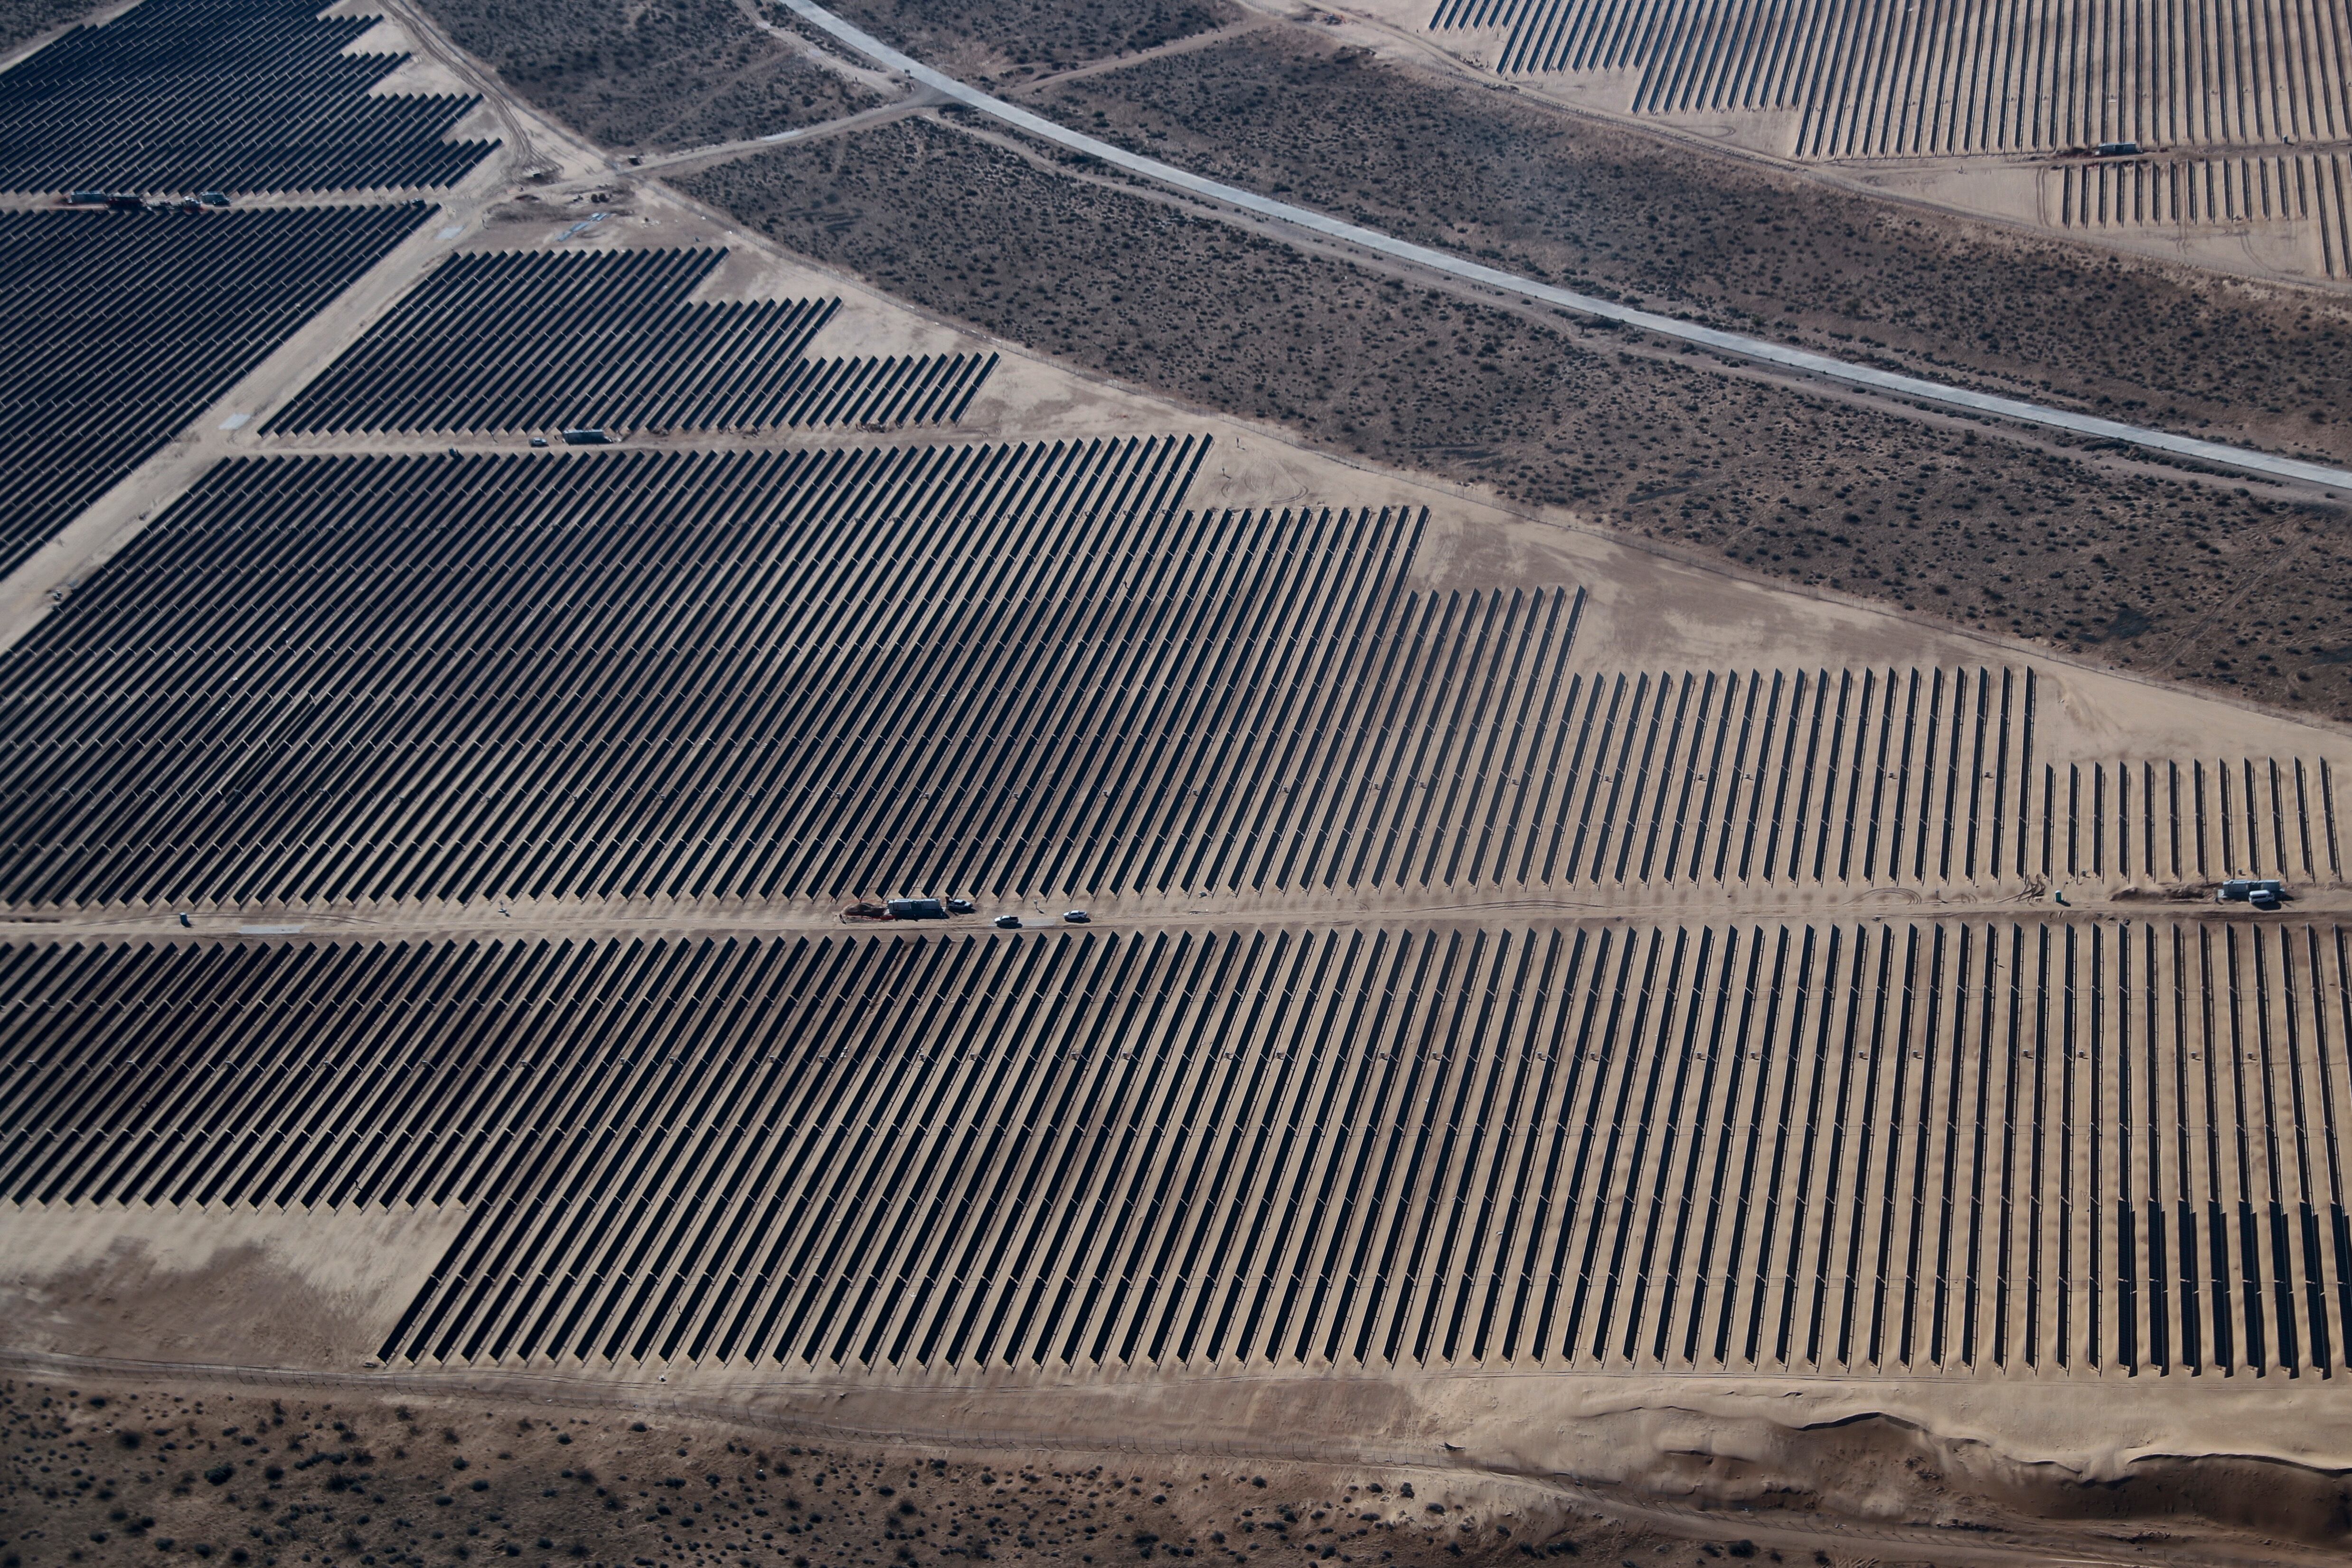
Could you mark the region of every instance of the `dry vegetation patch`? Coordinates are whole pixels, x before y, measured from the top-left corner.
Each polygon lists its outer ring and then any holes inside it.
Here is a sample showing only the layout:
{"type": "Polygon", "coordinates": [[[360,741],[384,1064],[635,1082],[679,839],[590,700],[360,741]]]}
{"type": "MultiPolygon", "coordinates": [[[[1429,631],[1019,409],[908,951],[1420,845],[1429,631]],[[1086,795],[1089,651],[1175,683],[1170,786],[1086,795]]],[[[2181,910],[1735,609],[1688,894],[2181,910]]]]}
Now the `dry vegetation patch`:
{"type": "Polygon", "coordinates": [[[2352,312],[2315,294],[2237,284],[1888,204],[1534,107],[1514,94],[1433,78],[1297,29],[1274,28],[1043,89],[1036,106],[1066,123],[1200,172],[1565,285],[1701,313],[1719,325],[2149,423],[2342,458],[2352,453],[2352,312]]]}
{"type": "Polygon", "coordinates": [[[93,10],[90,0],[0,0],[0,52],[4,52],[48,29],[58,27],[93,10]]]}
{"type": "Polygon", "coordinates": [[[2291,505],[2185,479],[2122,476],[1969,429],[1956,433],[1732,375],[1695,354],[1663,361],[1625,352],[1608,331],[1483,307],[1186,214],[1127,192],[1067,178],[947,128],[910,121],[852,140],[766,155],[692,176],[689,188],[792,246],[993,333],[1182,399],[1291,426],[1334,448],[1490,486],[1522,501],[1575,507],[1642,536],[1719,552],[1760,572],[2243,689],[2264,699],[2352,715],[2352,531],[2340,509],[2291,505]]]}
{"type": "Polygon", "coordinates": [[[871,95],[803,59],[788,46],[760,29],[730,0],[427,0],[429,12],[459,45],[493,66],[518,94],[609,148],[673,150],[742,139],[838,117],[874,101],[871,95]]]}
{"type": "Polygon", "coordinates": [[[842,0],[835,12],[923,60],[952,73],[1003,84],[1144,50],[1234,22],[1244,15],[1231,0],[842,0]]]}
{"type": "Polygon", "coordinates": [[[1176,1558],[1235,1563],[1325,1559],[1408,1567],[1566,1559],[1685,1565],[1724,1558],[1829,1563],[1828,1554],[1782,1552],[1741,1542],[1684,1542],[1561,1505],[1535,1511],[1438,1501],[1408,1477],[1381,1469],[1141,1458],[817,1447],[753,1427],[663,1415],[569,1411],[487,1398],[398,1400],[340,1389],[319,1398],[250,1389],[16,1380],[0,1386],[0,1474],[5,1478],[4,1568],[94,1563],[446,1564],[484,1559],[664,1568],[726,1563],[834,1568],[849,1564],[978,1563],[1126,1563],[1176,1558]]]}

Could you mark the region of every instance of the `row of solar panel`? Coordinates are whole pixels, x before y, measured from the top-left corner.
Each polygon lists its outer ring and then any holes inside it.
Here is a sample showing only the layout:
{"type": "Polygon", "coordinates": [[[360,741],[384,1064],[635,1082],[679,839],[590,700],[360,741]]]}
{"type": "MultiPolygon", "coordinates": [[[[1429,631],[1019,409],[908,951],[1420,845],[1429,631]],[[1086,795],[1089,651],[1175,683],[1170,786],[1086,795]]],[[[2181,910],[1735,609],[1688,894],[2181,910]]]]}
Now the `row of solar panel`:
{"type": "Polygon", "coordinates": [[[653,1360],[860,1366],[1374,1364],[1973,1374],[2219,1369],[2333,1374],[2352,1332],[2352,1256],[2341,1143],[2352,1109],[2345,934],[2336,926],[1932,921],[1331,929],[486,943],[16,945],[0,947],[0,1191],[15,1201],[463,1205],[463,1227],[382,1348],[387,1359],[570,1364],[653,1360]]]}
{"type": "Polygon", "coordinates": [[[110,22],[78,28],[0,76],[0,192],[47,192],[89,187],[143,193],[356,191],[444,187],[462,180],[498,143],[446,140],[478,100],[467,96],[383,94],[375,89],[408,56],[344,52],[375,24],[373,17],[321,17],[316,0],[145,0],[110,22]]]}
{"type": "MultiPolygon", "coordinates": [[[[471,255],[447,260],[294,400],[271,430],[754,429],[847,424],[883,428],[958,421],[997,364],[992,353],[811,360],[803,350],[838,307],[834,299],[700,306],[683,299],[727,255],[710,249],[471,255]]],[[[0,576],[11,570],[215,400],[425,221],[433,208],[408,204],[239,210],[194,217],[153,212],[57,211],[0,214],[0,576]]]]}

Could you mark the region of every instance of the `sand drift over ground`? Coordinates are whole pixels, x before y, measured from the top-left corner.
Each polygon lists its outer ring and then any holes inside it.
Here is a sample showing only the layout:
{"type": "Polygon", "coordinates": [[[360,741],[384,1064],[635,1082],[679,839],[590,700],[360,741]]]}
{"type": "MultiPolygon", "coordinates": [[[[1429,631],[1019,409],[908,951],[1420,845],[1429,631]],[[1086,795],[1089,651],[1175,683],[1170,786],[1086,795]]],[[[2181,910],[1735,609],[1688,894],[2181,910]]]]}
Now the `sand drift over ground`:
{"type": "MultiPolygon", "coordinates": [[[[1130,1455],[990,1456],[958,1448],[815,1446],[750,1421],[548,1409],[544,1404],[333,1393],[316,1397],[228,1386],[79,1377],[68,1383],[13,1379],[0,1395],[16,1542],[73,1542],[83,1561],[186,1560],[218,1563],[502,1560],[817,1564],[925,1561],[1129,1562],[1190,1556],[1234,1563],[1306,1554],[1414,1567],[1635,1552],[1662,1562],[1671,1537],[1606,1513],[1380,1466],[1344,1469],[1277,1463],[1206,1470],[1130,1455]]],[[[1813,1562],[1732,1538],[1683,1556],[1813,1562]]]]}

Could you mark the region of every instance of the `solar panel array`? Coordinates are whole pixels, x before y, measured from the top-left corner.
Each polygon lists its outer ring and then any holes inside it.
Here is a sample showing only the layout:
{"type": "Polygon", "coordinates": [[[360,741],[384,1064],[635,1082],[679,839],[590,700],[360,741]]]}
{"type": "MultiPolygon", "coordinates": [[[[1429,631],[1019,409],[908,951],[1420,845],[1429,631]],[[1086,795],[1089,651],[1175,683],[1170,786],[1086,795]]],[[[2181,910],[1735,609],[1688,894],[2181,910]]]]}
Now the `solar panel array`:
{"type": "Polygon", "coordinates": [[[1521,880],[1551,883],[1694,882],[1746,884],[1992,882],[2025,874],[2037,677],[2011,670],[1796,671],[1571,675],[1560,711],[1549,726],[1555,742],[1494,781],[1504,791],[1532,800],[1544,852],[1527,861],[1521,880]]]}
{"type": "Polygon", "coordinates": [[[1671,114],[1734,108],[1795,110],[1799,156],[1835,158],[2084,149],[2105,141],[2213,146],[2338,141],[2352,131],[2352,106],[2341,85],[2352,76],[2352,4],[2345,0],[2256,0],[2227,9],[2125,0],[1989,0],[1974,5],[1917,5],[1894,0],[1439,0],[1432,27],[1508,29],[1496,63],[1502,72],[1633,71],[1634,112],[1671,114]]]}
{"type": "MultiPolygon", "coordinates": [[[[1484,924],[1375,915],[1355,925],[467,942],[0,942],[0,1197],[16,1204],[456,1205],[460,1228],[379,1348],[389,1363],[1010,1370],[1426,1366],[1951,1376],[2207,1371],[2333,1375],[2352,1333],[2352,1239],[2338,1120],[2352,1115],[2352,941],[2326,923],[2000,918],[1484,924]]],[[[2330,763],[2296,758],[2051,758],[2036,674],[2006,668],[1596,671],[1574,661],[1580,591],[1414,588],[1419,512],[1188,510],[1205,443],[1181,439],[800,451],[277,458],[223,463],[0,661],[0,900],[14,907],[561,897],[1697,887],[1759,894],[1900,885],[2014,897],[2048,883],[2342,877],[2330,763]]],[[[467,256],[444,264],[276,419],[272,430],[757,429],[954,423],[995,366],[994,355],[806,359],[835,303],[693,304],[720,250],[467,256]]],[[[0,214],[5,570],[160,444],[425,218],[415,205],[221,214],[0,214]]],[[[282,0],[151,0],[0,75],[0,188],[343,189],[451,183],[488,150],[444,139],[472,99],[370,96],[399,58],[341,54],[368,26],[282,0]]],[[[1637,108],[1762,100],[1801,109],[1813,155],[2026,145],[2122,122],[2074,89],[2187,37],[2003,2],[2004,26],[1832,0],[1776,14],[1565,0],[1447,0],[1436,26],[1511,25],[1506,69],[1644,67],[1637,108]],[[2053,87],[1998,123],[1970,58],[2053,87]]],[[[2199,110],[2222,141],[2337,122],[2336,102],[2290,104],[2300,67],[2285,46],[2199,110]]],[[[2067,183],[2070,215],[2305,196],[2258,158],[2198,189],[2067,183]]]]}
{"type": "Polygon", "coordinates": [[[2007,886],[2127,868],[2165,880],[2338,863],[2330,772],[2301,759],[2063,766],[2035,755],[2036,675],[2005,669],[1598,674],[1571,665],[1581,596],[1566,589],[1419,592],[1405,587],[1422,521],[1410,512],[1192,513],[1181,503],[1204,447],[1192,440],[717,454],[624,453],[243,460],[221,465],[0,663],[0,898],[16,904],[203,904],[534,896],[842,896],[916,891],[1008,893],[1662,884],[2007,886]]]}
{"type": "Polygon", "coordinates": [[[383,1348],[389,1359],[560,1363],[671,1359],[822,1366],[1421,1364],[1853,1371],[2336,1370],[2352,1322],[2352,1253],[2338,1128],[2352,1109],[2345,934],[2330,925],[2000,921],[1459,930],[1443,927],[458,944],[19,944],[0,950],[0,1188],[15,1202],[463,1203],[464,1227],[383,1348]]]}
{"type": "Polygon", "coordinates": [[[377,22],[372,17],[320,17],[314,0],[144,0],[110,22],[78,28],[0,75],[0,192],[45,192],[90,188],[152,193],[329,191],[439,187],[461,180],[497,143],[444,140],[478,99],[462,96],[379,94],[372,91],[408,57],[343,52],[377,22]]]}
{"type": "Polygon", "coordinates": [[[2341,882],[2343,868],[2333,789],[2336,769],[2326,759],[2244,758],[2052,764],[2042,769],[2038,868],[2044,880],[2137,880],[2195,885],[2230,877],[2278,877],[2304,883],[2341,882]]]}
{"type": "Polygon", "coordinates": [[[188,214],[76,211],[0,213],[0,572],[13,570],[64,524],[155,451],[422,223],[432,209],[412,204],[373,207],[321,207],[188,214]]]}
{"type": "Polygon", "coordinates": [[[1578,601],[1563,591],[1421,595],[1401,588],[1421,522],[1406,512],[1190,514],[1180,504],[1203,448],[1191,440],[806,452],[263,460],[225,464],[0,663],[0,892],[10,903],[465,897],[481,894],[789,895],[881,890],[1284,885],[1476,875],[1527,856],[1480,775],[1515,716],[1560,685],[1578,601]]]}
{"type": "Polygon", "coordinates": [[[2310,224],[2319,244],[2321,269],[2330,277],[2352,277],[2352,162],[2342,151],[2171,159],[2131,158],[2063,163],[2044,173],[2047,209],[2064,228],[2155,230],[2172,239],[2183,231],[2236,232],[2258,225],[2310,224]]]}
{"type": "Polygon", "coordinates": [[[792,428],[852,425],[877,431],[914,425],[958,423],[1000,360],[995,352],[945,355],[864,356],[803,361],[776,400],[767,425],[792,428]]]}
{"type": "Polygon", "coordinates": [[[838,300],[698,304],[686,299],[726,257],[723,247],[675,250],[479,253],[447,259],[270,422],[272,432],[371,430],[496,431],[599,427],[629,430],[749,430],[840,423],[918,424],[957,421],[997,361],[993,354],[810,361],[800,356],[838,308],[838,300]]]}

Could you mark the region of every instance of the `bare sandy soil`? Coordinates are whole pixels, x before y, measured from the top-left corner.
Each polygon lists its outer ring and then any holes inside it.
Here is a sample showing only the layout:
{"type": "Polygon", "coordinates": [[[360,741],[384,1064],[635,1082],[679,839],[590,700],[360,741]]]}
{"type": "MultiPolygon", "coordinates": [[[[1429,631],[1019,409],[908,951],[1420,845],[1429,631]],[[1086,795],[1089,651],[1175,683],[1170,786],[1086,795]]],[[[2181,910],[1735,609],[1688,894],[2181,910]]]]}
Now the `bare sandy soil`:
{"type": "Polygon", "coordinates": [[[12,1379],[0,1385],[0,1518],[8,1568],[158,1558],[268,1564],[320,1562],[436,1563],[512,1557],[544,1563],[851,1564],[974,1562],[1104,1563],[1185,1557],[1234,1563],[1314,1560],[1432,1566],[1558,1558],[1702,1563],[1719,1558],[1846,1563],[1851,1556],[1783,1551],[1738,1538],[1685,1540],[1529,1488],[1504,1490],[1389,1468],[1178,1461],[1158,1457],[813,1444],[771,1427],[671,1415],[583,1410],[498,1396],[399,1397],[344,1390],[297,1391],[104,1377],[12,1379]]]}

